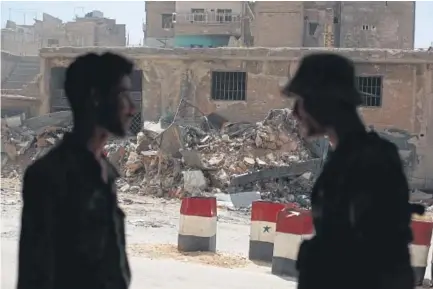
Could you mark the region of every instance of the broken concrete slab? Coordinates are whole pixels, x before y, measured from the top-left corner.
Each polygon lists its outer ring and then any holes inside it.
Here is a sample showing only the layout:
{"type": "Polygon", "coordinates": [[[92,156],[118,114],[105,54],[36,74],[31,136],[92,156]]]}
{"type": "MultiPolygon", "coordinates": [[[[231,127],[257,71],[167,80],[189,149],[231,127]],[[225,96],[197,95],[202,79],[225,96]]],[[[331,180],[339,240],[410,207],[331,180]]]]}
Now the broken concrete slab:
{"type": "Polygon", "coordinates": [[[4,120],[7,126],[11,128],[18,127],[20,127],[22,124],[24,118],[23,114],[18,114],[20,115],[17,115],[9,117],[5,117],[4,120]]]}
{"type": "Polygon", "coordinates": [[[301,175],[306,172],[317,172],[320,167],[321,162],[320,158],[311,160],[299,163],[294,163],[288,166],[275,167],[267,169],[265,169],[234,177],[231,180],[231,186],[241,186],[253,182],[266,179],[273,178],[280,178],[284,177],[297,176],[301,175]]]}
{"type": "Polygon", "coordinates": [[[174,124],[173,124],[161,134],[160,138],[161,136],[160,148],[163,153],[177,157],[179,157],[179,150],[183,148],[181,137],[180,130],[178,126],[174,124]]]}
{"type": "Polygon", "coordinates": [[[229,194],[219,193],[215,194],[216,199],[217,197],[217,202],[218,202],[223,206],[229,208],[234,208],[238,209],[243,208],[247,208],[251,207],[251,206],[254,201],[261,200],[261,193],[256,191],[257,192],[242,192],[229,194]]]}
{"type": "Polygon", "coordinates": [[[23,123],[25,126],[32,130],[37,134],[42,133],[46,127],[65,127],[71,124],[73,119],[72,118],[72,113],[69,111],[61,111],[40,116],[27,119],[23,123]]]}

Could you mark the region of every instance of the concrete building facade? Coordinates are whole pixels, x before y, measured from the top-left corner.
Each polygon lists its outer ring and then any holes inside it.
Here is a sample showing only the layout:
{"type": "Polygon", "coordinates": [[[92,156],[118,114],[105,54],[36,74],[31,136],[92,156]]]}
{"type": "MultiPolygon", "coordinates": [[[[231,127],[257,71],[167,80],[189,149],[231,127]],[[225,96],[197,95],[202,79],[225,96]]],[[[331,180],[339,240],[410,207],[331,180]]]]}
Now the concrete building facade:
{"type": "MultiPolygon", "coordinates": [[[[301,56],[321,49],[267,49],[263,48],[247,49],[183,49],[165,50],[146,48],[115,50],[126,55],[134,60],[140,76],[141,120],[155,120],[174,113],[181,98],[185,99],[196,107],[188,110],[181,115],[186,119],[194,119],[205,113],[217,112],[231,121],[257,121],[262,119],[270,109],[291,106],[290,101],[280,96],[280,88],[296,71],[301,56]],[[234,91],[225,91],[231,85],[227,81],[235,83],[238,89],[234,91]]],[[[359,89],[371,95],[364,99],[364,106],[359,110],[368,124],[379,130],[389,129],[390,137],[401,141],[404,153],[414,156],[411,161],[415,168],[410,177],[421,187],[433,186],[433,178],[431,174],[433,166],[433,157],[431,153],[433,146],[433,132],[429,128],[433,127],[433,54],[428,52],[375,50],[369,49],[336,49],[331,51],[345,55],[353,59],[357,67],[359,89]]],[[[53,103],[58,103],[53,92],[53,71],[66,67],[74,57],[89,50],[74,48],[62,48],[58,50],[42,49],[43,64],[39,113],[43,114],[53,110],[53,103]]]]}
{"type": "Polygon", "coordinates": [[[231,37],[241,37],[241,18],[243,6],[243,2],[237,1],[169,1],[167,2],[146,2],[145,45],[153,47],[216,47],[227,46],[231,37]]]}
{"type": "Polygon", "coordinates": [[[1,49],[19,55],[38,55],[40,49],[44,47],[73,46],[79,47],[88,46],[126,46],[126,28],[124,24],[119,24],[113,19],[104,18],[102,13],[98,11],[93,11],[82,17],[76,18],[75,21],[63,23],[62,20],[45,13],[44,13],[41,21],[36,19],[34,25],[19,25],[12,21],[7,21],[6,27],[1,30],[1,49]]]}
{"type": "MultiPolygon", "coordinates": [[[[230,121],[257,121],[263,119],[271,108],[291,107],[290,101],[280,95],[281,85],[287,82],[295,73],[301,57],[309,53],[323,51],[323,49],[258,48],[202,49],[181,49],[132,48],[113,50],[134,60],[137,70],[135,82],[140,84],[136,85],[142,108],[139,120],[155,120],[173,114],[182,98],[195,106],[182,112],[181,117],[187,120],[193,120],[205,114],[216,112],[225,117],[230,121]],[[235,91],[229,87],[236,87],[235,91]]],[[[355,60],[359,89],[369,95],[364,98],[364,106],[359,110],[368,125],[372,125],[379,130],[388,130],[388,136],[401,143],[401,148],[414,168],[411,174],[414,183],[421,187],[433,188],[433,101],[433,52],[362,49],[327,49],[355,60]]],[[[59,95],[53,87],[61,88],[55,79],[53,72],[63,69],[78,55],[90,50],[86,48],[68,48],[52,49],[46,48],[41,50],[42,62],[40,89],[39,113],[44,114],[54,110],[53,103],[59,103],[59,95]]]]}
{"type": "MultiPolygon", "coordinates": [[[[171,24],[170,37],[163,33],[154,37],[168,37],[173,39],[172,46],[187,47],[228,46],[228,35],[241,39],[243,46],[270,47],[323,47],[414,49],[415,9],[415,1],[409,1],[375,1],[274,1],[236,2],[232,1],[216,2],[197,2],[179,1],[170,3],[170,9],[165,9],[164,13],[167,18],[170,11],[177,15],[171,24]],[[219,13],[230,12],[231,16],[218,17],[219,13]],[[221,22],[222,18],[229,21],[221,22]]],[[[161,7],[167,7],[166,2],[149,2],[149,7],[146,11],[147,26],[161,25],[161,7]]],[[[146,44],[154,48],[162,45],[154,45],[150,39],[146,44]]]]}
{"type": "Polygon", "coordinates": [[[143,42],[145,46],[156,47],[174,47],[174,34],[173,13],[175,13],[175,1],[146,1],[145,4],[146,24],[143,24],[144,40],[143,42]]]}

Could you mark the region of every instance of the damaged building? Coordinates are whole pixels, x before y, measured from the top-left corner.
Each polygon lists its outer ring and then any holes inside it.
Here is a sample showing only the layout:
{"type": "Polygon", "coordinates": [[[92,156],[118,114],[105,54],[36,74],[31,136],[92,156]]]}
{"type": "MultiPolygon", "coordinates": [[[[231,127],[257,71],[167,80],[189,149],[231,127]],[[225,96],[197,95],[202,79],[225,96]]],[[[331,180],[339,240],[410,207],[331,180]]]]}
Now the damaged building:
{"type": "MultiPolygon", "coordinates": [[[[284,108],[291,107],[291,101],[280,95],[280,89],[295,73],[301,58],[306,54],[323,51],[338,53],[355,60],[358,88],[364,95],[364,105],[359,109],[366,123],[398,146],[413,188],[433,189],[433,134],[428,128],[433,126],[433,52],[398,50],[362,49],[238,48],[197,49],[113,48],[114,52],[125,55],[134,61],[132,95],[139,110],[132,125],[133,139],[118,143],[109,143],[106,149],[111,160],[117,164],[128,181],[122,185],[123,190],[151,190],[155,195],[176,194],[187,191],[260,191],[263,198],[293,200],[308,207],[306,194],[326,152],[324,143],[306,143],[300,139],[290,113],[284,108]],[[266,191],[275,193],[266,197],[266,191]]],[[[11,158],[36,148],[32,157],[38,156],[55,143],[70,126],[70,116],[62,85],[66,68],[76,56],[90,51],[103,52],[103,48],[80,48],[64,47],[55,49],[47,48],[41,50],[41,77],[39,82],[40,94],[34,106],[35,113],[41,117],[24,121],[24,128],[8,119],[19,132],[5,128],[4,139],[14,140],[7,147],[11,158]]]]}
{"type": "MultiPolygon", "coordinates": [[[[140,131],[143,121],[171,120],[176,113],[181,99],[190,104],[176,114],[186,125],[205,115],[217,113],[230,122],[253,122],[262,121],[271,109],[290,107],[290,101],[280,96],[280,86],[293,76],[303,55],[310,53],[324,51],[323,49],[275,48],[244,48],[194,49],[119,48],[114,51],[125,55],[135,61],[136,67],[133,78],[133,97],[141,112],[135,116],[135,132],[140,131]]],[[[417,51],[373,49],[325,49],[352,58],[356,63],[358,87],[363,92],[367,93],[360,111],[368,125],[372,126],[397,143],[410,169],[409,173],[415,187],[433,187],[433,157],[431,153],[433,145],[433,134],[427,127],[433,127],[432,107],[433,91],[433,52],[417,51]]],[[[55,49],[46,48],[41,50],[42,64],[38,115],[67,109],[67,103],[61,86],[64,69],[77,55],[87,52],[90,48],[64,48],[55,49]]]]}
{"type": "Polygon", "coordinates": [[[415,1],[409,1],[257,1],[226,1],[222,2],[214,1],[151,1],[146,3],[146,24],[143,24],[144,44],[150,47],[214,47],[229,46],[282,47],[324,47],[413,49],[415,33],[415,1]]]}
{"type": "Polygon", "coordinates": [[[96,10],[85,14],[82,18],[77,16],[73,21],[64,22],[60,19],[44,12],[41,20],[35,19],[35,23],[31,25],[18,24],[13,21],[8,20],[4,28],[1,29],[1,49],[17,55],[22,55],[38,56],[40,48],[47,47],[72,46],[78,47],[93,46],[126,46],[126,28],[125,24],[118,24],[115,19],[105,18],[102,12],[96,10]]]}

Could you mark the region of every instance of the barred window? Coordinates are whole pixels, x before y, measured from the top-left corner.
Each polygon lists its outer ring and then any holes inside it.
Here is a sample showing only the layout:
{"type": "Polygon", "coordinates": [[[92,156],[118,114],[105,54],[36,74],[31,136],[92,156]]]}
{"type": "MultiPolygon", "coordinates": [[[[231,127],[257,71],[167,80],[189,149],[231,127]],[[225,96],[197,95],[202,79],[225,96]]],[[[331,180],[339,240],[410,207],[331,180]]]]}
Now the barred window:
{"type": "Polygon", "coordinates": [[[356,78],[356,83],[360,92],[362,96],[363,102],[363,106],[372,107],[380,107],[382,104],[382,76],[360,76],[356,78]]]}
{"type": "Polygon", "coordinates": [[[196,22],[204,22],[205,20],[205,9],[191,9],[191,13],[193,14],[193,21],[196,22]]]}
{"type": "Polygon", "coordinates": [[[214,71],[212,74],[211,96],[213,100],[241,101],[246,100],[246,80],[247,76],[246,72],[220,72],[214,71]]]}
{"type": "Polygon", "coordinates": [[[232,9],[217,9],[217,21],[222,23],[225,22],[232,22],[232,9]]]}
{"type": "Polygon", "coordinates": [[[173,15],[171,14],[161,14],[162,20],[162,28],[165,29],[170,29],[174,27],[173,22],[173,15]]]}

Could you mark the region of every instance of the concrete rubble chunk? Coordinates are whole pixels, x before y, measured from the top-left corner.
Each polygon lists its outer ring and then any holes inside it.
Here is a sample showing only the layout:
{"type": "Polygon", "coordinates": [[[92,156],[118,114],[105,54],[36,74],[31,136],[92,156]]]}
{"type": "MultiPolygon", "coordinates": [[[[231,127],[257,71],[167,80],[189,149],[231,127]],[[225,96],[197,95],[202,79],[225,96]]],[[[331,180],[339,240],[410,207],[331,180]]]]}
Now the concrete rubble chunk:
{"type": "Polygon", "coordinates": [[[160,150],[165,154],[173,155],[174,156],[178,156],[179,154],[179,150],[183,148],[182,144],[180,132],[179,127],[176,125],[171,125],[171,126],[161,134],[160,139],[161,137],[160,144],[160,150]]]}
{"type": "Polygon", "coordinates": [[[246,157],[243,159],[245,163],[249,165],[253,165],[255,164],[255,160],[252,158],[246,157]]]}
{"type": "Polygon", "coordinates": [[[182,172],[183,176],[183,187],[186,192],[194,193],[199,192],[201,192],[207,188],[207,182],[205,177],[202,171],[198,170],[193,170],[195,171],[184,171],[182,172]]]}
{"type": "Polygon", "coordinates": [[[229,194],[219,193],[215,194],[218,204],[221,206],[234,209],[245,208],[250,208],[253,202],[261,199],[261,193],[259,192],[240,192],[238,193],[229,194]]]}

